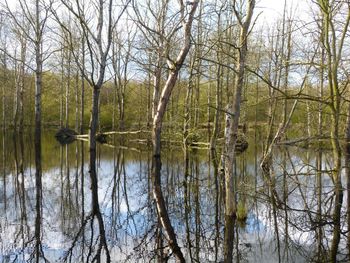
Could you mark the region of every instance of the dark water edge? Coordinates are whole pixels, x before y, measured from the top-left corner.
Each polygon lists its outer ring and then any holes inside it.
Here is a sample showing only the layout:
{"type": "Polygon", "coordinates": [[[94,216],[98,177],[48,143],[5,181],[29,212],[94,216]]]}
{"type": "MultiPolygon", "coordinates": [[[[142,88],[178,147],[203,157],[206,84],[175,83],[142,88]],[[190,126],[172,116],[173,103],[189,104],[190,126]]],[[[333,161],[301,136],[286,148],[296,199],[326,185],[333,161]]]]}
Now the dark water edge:
{"type": "MultiPolygon", "coordinates": [[[[92,215],[92,192],[88,168],[88,143],[78,141],[62,146],[55,140],[53,131],[44,131],[42,138],[42,198],[40,236],[35,236],[36,209],[34,153],[33,136],[26,132],[23,140],[9,131],[0,137],[0,262],[93,262],[99,254],[103,263],[106,259],[106,250],[101,247],[100,220],[92,215]],[[34,246],[40,239],[42,251],[39,261],[35,258],[34,246]]],[[[233,257],[235,262],[326,262],[331,245],[334,225],[332,221],[334,198],[334,186],[330,173],[332,161],[330,153],[288,147],[276,147],[270,176],[263,176],[258,165],[261,155],[261,139],[256,142],[250,141],[248,150],[236,159],[236,181],[238,208],[242,215],[246,214],[246,220],[236,220],[234,227],[234,246],[233,257]]],[[[160,262],[168,257],[172,263],[176,259],[170,253],[165,236],[158,219],[152,194],[151,169],[152,155],[150,150],[143,145],[128,142],[126,138],[114,138],[114,148],[99,144],[97,153],[99,207],[104,225],[105,237],[112,262],[160,262]]],[[[224,218],[224,197],[222,177],[215,170],[216,165],[208,150],[189,150],[187,168],[182,147],[166,147],[162,155],[162,189],[171,222],[174,228],[179,245],[188,262],[219,262],[223,260],[224,218]]],[[[347,195],[345,190],[341,218],[341,238],[338,251],[338,261],[349,261],[347,213],[347,195]]],[[[345,171],[342,176],[343,188],[346,184],[345,171]]]]}

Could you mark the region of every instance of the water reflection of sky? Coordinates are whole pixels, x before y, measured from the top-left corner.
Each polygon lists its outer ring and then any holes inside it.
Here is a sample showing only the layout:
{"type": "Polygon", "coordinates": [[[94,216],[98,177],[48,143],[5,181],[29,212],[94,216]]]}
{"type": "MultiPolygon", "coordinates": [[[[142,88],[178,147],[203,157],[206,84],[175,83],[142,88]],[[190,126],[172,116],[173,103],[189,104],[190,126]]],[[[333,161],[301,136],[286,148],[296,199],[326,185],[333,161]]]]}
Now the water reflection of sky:
{"type": "Polygon", "coordinates": [[[251,212],[249,213],[248,214],[246,224],[244,229],[247,233],[251,234],[255,233],[262,232],[266,231],[266,227],[263,223],[259,218],[258,216],[251,212]]]}
{"type": "MultiPolygon", "coordinates": [[[[151,181],[149,177],[150,163],[148,153],[133,153],[126,150],[116,151],[101,147],[98,163],[98,194],[106,231],[107,240],[113,257],[131,262],[146,261],[154,254],[157,219],[151,192],[151,181]],[[119,204],[116,197],[112,193],[119,193],[119,204]],[[115,165],[119,172],[115,173],[115,165]]],[[[198,239],[200,254],[203,260],[214,260],[215,241],[218,241],[218,255],[222,255],[224,228],[223,203],[221,188],[221,179],[214,177],[212,165],[208,159],[208,154],[194,155],[190,157],[190,174],[186,181],[184,177],[184,162],[180,152],[170,151],[163,155],[162,178],[162,185],[171,220],[180,244],[187,255],[188,234],[193,247],[198,239]],[[185,183],[190,194],[187,198],[189,206],[185,211],[185,183]],[[218,211],[216,205],[217,200],[219,205],[218,211]],[[188,212],[186,219],[184,211],[188,212]]],[[[76,144],[72,144],[68,149],[63,149],[63,156],[60,147],[54,145],[51,150],[55,158],[50,158],[51,164],[46,163],[42,178],[43,184],[43,208],[42,239],[45,256],[54,261],[60,262],[70,248],[77,233],[82,219],[88,216],[91,206],[91,192],[87,161],[84,161],[84,186],[81,185],[80,159],[76,164],[76,144]],[[85,214],[81,215],[84,207],[85,214]],[[80,189],[84,190],[83,196],[80,189]]],[[[277,224],[281,246],[284,250],[290,250],[289,262],[306,262],[303,253],[305,249],[312,249],[315,241],[308,215],[303,210],[315,211],[317,204],[316,192],[315,157],[311,152],[308,157],[303,150],[299,152],[295,149],[290,152],[290,159],[283,159],[282,153],[274,158],[275,190],[280,198],[284,196],[286,184],[288,189],[288,198],[284,201],[290,209],[286,215],[282,205],[276,208],[277,224]],[[283,248],[285,240],[289,240],[289,248],[283,248]],[[286,222],[289,228],[286,232],[286,222]]],[[[246,177],[243,189],[240,190],[240,198],[245,197],[247,201],[248,215],[246,222],[238,226],[240,256],[249,262],[273,262],[278,260],[276,249],[276,227],[272,213],[271,188],[264,177],[256,173],[255,156],[249,153],[240,156],[238,160],[237,175],[246,177]]],[[[21,233],[23,226],[20,185],[23,179],[14,172],[13,159],[8,156],[7,160],[6,175],[0,184],[0,262],[12,261],[25,262],[33,251],[33,244],[35,212],[35,180],[33,166],[27,163],[24,180],[28,231],[21,233]]],[[[74,252],[77,256],[82,247],[90,245],[89,237],[93,232],[97,233],[97,223],[94,221],[93,228],[87,227],[84,233],[86,240],[78,239],[74,252]]],[[[322,173],[322,199],[331,198],[333,182],[327,174],[322,173]]],[[[329,211],[329,203],[322,203],[322,211],[329,211]]],[[[329,225],[324,231],[331,234],[329,225]]],[[[324,170],[328,167],[325,161],[324,170]]]]}

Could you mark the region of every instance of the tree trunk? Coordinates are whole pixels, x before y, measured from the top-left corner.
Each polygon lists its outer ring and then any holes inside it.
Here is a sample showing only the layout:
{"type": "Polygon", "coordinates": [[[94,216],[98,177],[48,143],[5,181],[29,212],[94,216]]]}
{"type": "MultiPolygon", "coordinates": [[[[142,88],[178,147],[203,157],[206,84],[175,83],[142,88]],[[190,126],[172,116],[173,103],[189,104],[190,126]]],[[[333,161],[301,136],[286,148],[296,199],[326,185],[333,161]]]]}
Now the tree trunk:
{"type": "Polygon", "coordinates": [[[165,204],[161,188],[161,137],[163,118],[165,114],[167,105],[169,101],[172,91],[176,83],[178,76],[180,70],[190,49],[191,43],[191,29],[196,9],[198,5],[198,1],[194,1],[190,11],[188,14],[188,18],[187,22],[183,22],[184,26],[184,43],[171,69],[159,100],[158,103],[157,110],[154,115],[152,132],[153,152],[152,172],[153,182],[153,194],[156,204],[158,215],[159,218],[167,236],[168,242],[169,245],[176,257],[181,262],[185,262],[184,257],[177,243],[176,237],[169,218],[165,204]]]}
{"type": "Polygon", "coordinates": [[[75,77],[75,131],[78,131],[79,127],[79,74],[80,73],[76,72],[75,77]]]}
{"type": "MultiPolygon", "coordinates": [[[[83,72],[82,72],[80,77],[81,79],[81,107],[80,111],[81,115],[80,120],[80,133],[83,134],[84,134],[84,114],[85,106],[84,108],[85,98],[85,80],[83,72]]],[[[83,36],[81,41],[82,49],[82,66],[84,69],[85,65],[85,39],[83,36]]]]}
{"type": "Polygon", "coordinates": [[[333,113],[332,120],[332,124],[331,139],[333,151],[333,169],[332,174],[334,182],[334,190],[335,198],[334,202],[333,221],[334,226],[333,233],[333,238],[331,243],[330,254],[330,262],[337,262],[338,246],[339,246],[341,230],[341,210],[343,199],[343,192],[341,178],[341,149],[339,141],[339,130],[338,126],[339,124],[338,117],[338,113],[333,113]]]}
{"type": "Polygon", "coordinates": [[[69,99],[70,95],[71,71],[71,52],[72,51],[68,50],[67,65],[67,74],[66,85],[65,102],[65,127],[68,128],[69,126],[69,99]]]}
{"type": "Polygon", "coordinates": [[[25,40],[22,39],[21,48],[21,56],[20,75],[20,81],[19,86],[20,84],[19,95],[19,130],[23,132],[24,126],[24,106],[23,102],[24,98],[24,90],[25,74],[25,70],[26,48],[26,44],[25,40]]]}
{"type": "Polygon", "coordinates": [[[163,228],[164,228],[166,237],[168,241],[169,246],[179,262],[185,263],[186,262],[184,257],[179,246],[178,247],[176,236],[169,217],[165,203],[165,202],[161,187],[161,159],[159,155],[154,155],[152,160],[152,168],[153,190],[153,196],[156,202],[157,211],[159,220],[163,228]]]}
{"type": "Polygon", "coordinates": [[[221,102],[220,100],[221,96],[220,95],[222,88],[222,67],[221,65],[217,65],[216,85],[215,100],[215,108],[216,106],[215,113],[213,123],[213,129],[212,134],[210,140],[210,147],[211,149],[215,149],[216,147],[216,142],[219,131],[220,118],[220,114],[219,110],[221,106],[221,102]]]}
{"type": "Polygon", "coordinates": [[[162,71],[161,67],[163,66],[162,63],[161,55],[160,54],[157,63],[157,65],[155,71],[153,82],[153,87],[152,106],[152,120],[156,116],[158,105],[160,93],[160,86],[162,71]]]}
{"type": "MultiPolygon", "coordinates": [[[[345,158],[345,173],[347,180],[347,196],[349,197],[350,195],[350,104],[349,102],[348,109],[347,123],[345,135],[346,141],[345,150],[344,148],[345,154],[344,153],[345,158]]],[[[348,229],[350,229],[350,198],[348,198],[347,199],[347,221],[348,229]]],[[[350,253],[350,235],[348,235],[347,242],[348,253],[350,253]]]]}
{"type": "Polygon", "coordinates": [[[20,73],[18,68],[17,61],[15,61],[14,70],[15,83],[15,87],[13,97],[13,123],[14,131],[17,132],[18,117],[19,109],[19,92],[20,86],[19,88],[20,77],[20,73]]]}
{"type": "Polygon", "coordinates": [[[189,142],[188,141],[189,132],[190,124],[190,116],[191,100],[193,88],[193,76],[194,62],[194,58],[192,58],[192,62],[189,64],[191,65],[190,68],[189,77],[188,81],[186,94],[184,108],[184,118],[183,135],[183,139],[185,149],[187,147],[189,142]]]}
{"type": "Polygon", "coordinates": [[[236,211],[235,208],[235,203],[233,191],[233,165],[235,157],[235,151],[234,151],[237,140],[239,120],[240,115],[241,101],[243,86],[246,59],[247,51],[247,35],[253,10],[255,4],[255,0],[251,0],[250,3],[249,15],[242,28],[240,34],[240,41],[241,47],[238,54],[236,69],[237,74],[234,85],[235,89],[235,94],[234,101],[228,105],[227,110],[225,122],[225,155],[226,155],[224,167],[225,171],[226,197],[226,209],[225,214],[229,216],[235,216],[236,211]]]}
{"type": "Polygon", "coordinates": [[[239,47],[236,68],[236,76],[234,85],[235,93],[235,97],[233,102],[228,103],[225,121],[225,138],[224,155],[225,189],[225,229],[224,252],[224,262],[232,262],[234,220],[236,217],[236,205],[234,183],[234,174],[233,167],[236,157],[235,152],[235,148],[237,140],[241,103],[241,99],[243,87],[247,49],[247,42],[248,32],[255,4],[255,0],[250,0],[247,9],[247,15],[244,22],[242,22],[241,18],[237,17],[241,24],[239,43],[239,47]]]}
{"type": "Polygon", "coordinates": [[[41,25],[39,21],[40,15],[39,4],[39,0],[36,0],[36,13],[35,17],[36,21],[35,26],[36,26],[35,31],[36,34],[35,51],[36,68],[35,75],[35,133],[34,137],[35,151],[35,175],[36,203],[35,208],[36,208],[35,231],[35,259],[37,263],[39,262],[42,251],[41,240],[41,235],[42,215],[41,211],[42,203],[42,177],[41,154],[42,147],[41,144],[41,100],[42,78],[42,44],[41,25]]]}
{"type": "MultiPolygon", "coordinates": [[[[90,122],[89,144],[90,160],[90,170],[89,170],[91,182],[92,185],[97,185],[97,180],[96,159],[96,136],[98,127],[98,123],[99,103],[100,88],[98,87],[93,87],[92,106],[90,122]]],[[[98,199],[96,200],[92,200],[93,207],[93,213],[94,213],[98,212],[99,208],[94,205],[98,204],[98,199]]],[[[96,196],[94,193],[93,198],[98,198],[98,197],[97,193],[96,196]]],[[[98,189],[94,189],[92,190],[97,192],[98,189]]]]}
{"type": "Polygon", "coordinates": [[[61,44],[62,51],[61,52],[61,62],[60,60],[61,66],[61,75],[60,92],[60,128],[63,128],[63,124],[64,104],[64,57],[63,44],[61,44]]]}
{"type": "Polygon", "coordinates": [[[5,134],[6,124],[6,94],[5,92],[7,80],[7,64],[6,60],[7,60],[5,52],[4,51],[3,58],[3,76],[4,82],[2,85],[2,125],[3,131],[5,134]]]}
{"type": "Polygon", "coordinates": [[[350,19],[350,11],[348,10],[346,21],[340,35],[336,37],[336,34],[334,26],[334,12],[332,3],[328,1],[320,1],[319,3],[322,15],[322,33],[324,34],[323,43],[325,47],[327,68],[328,84],[331,99],[330,103],[331,113],[331,138],[333,157],[333,166],[332,173],[334,184],[335,204],[334,202],[333,221],[334,226],[333,233],[333,238],[331,243],[329,259],[332,263],[337,261],[337,257],[341,231],[341,210],[343,199],[343,192],[341,178],[341,163],[342,153],[339,140],[339,128],[341,97],[338,79],[338,69],[341,57],[342,57],[342,52],[345,36],[348,30],[350,19]]]}
{"type": "MultiPolygon", "coordinates": [[[[102,216],[99,205],[98,190],[98,180],[96,164],[96,136],[98,127],[99,119],[99,105],[100,87],[94,85],[93,90],[92,103],[92,107],[90,123],[89,146],[89,155],[90,153],[89,168],[90,178],[91,182],[92,212],[93,217],[96,216],[99,225],[101,248],[104,247],[106,252],[107,262],[110,262],[110,256],[106,240],[104,224],[102,216]]],[[[100,253],[96,255],[100,258],[100,253]]]]}
{"type": "MultiPolygon", "coordinates": [[[[178,77],[178,73],[182,65],[183,61],[182,61],[181,65],[179,64],[176,69],[171,72],[170,73],[166,83],[163,89],[163,91],[158,103],[158,107],[155,115],[153,121],[152,139],[153,143],[153,149],[154,155],[159,156],[160,156],[161,152],[161,134],[162,128],[163,118],[165,114],[167,105],[169,101],[171,94],[172,91],[176,83],[178,77]]],[[[189,47],[186,53],[186,55],[189,49],[189,47]]],[[[183,60],[185,59],[184,57],[183,60]]]]}

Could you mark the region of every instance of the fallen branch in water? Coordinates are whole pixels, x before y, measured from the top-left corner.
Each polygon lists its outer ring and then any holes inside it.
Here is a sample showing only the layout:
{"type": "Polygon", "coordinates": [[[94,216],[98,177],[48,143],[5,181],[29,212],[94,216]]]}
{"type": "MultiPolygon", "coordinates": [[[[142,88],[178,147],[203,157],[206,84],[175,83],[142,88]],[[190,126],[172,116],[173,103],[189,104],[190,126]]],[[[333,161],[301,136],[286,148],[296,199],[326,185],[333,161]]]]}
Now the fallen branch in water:
{"type": "Polygon", "coordinates": [[[330,139],[330,137],[328,136],[314,136],[312,137],[304,137],[290,140],[286,141],[282,141],[275,144],[278,145],[292,145],[303,142],[308,142],[314,140],[321,140],[330,139]]]}
{"type": "Polygon", "coordinates": [[[84,134],[82,135],[75,135],[74,138],[79,139],[89,138],[89,135],[88,134],[84,134]]]}
{"type": "Polygon", "coordinates": [[[127,134],[132,134],[147,133],[151,133],[151,131],[147,130],[139,130],[135,131],[116,131],[104,132],[100,134],[107,135],[111,135],[116,134],[120,135],[127,134]]]}
{"type": "MultiPolygon", "coordinates": [[[[99,133],[99,135],[119,135],[136,134],[145,133],[149,133],[152,131],[144,130],[139,130],[135,131],[112,131],[99,133]]],[[[75,138],[88,138],[89,136],[89,134],[83,134],[79,135],[75,135],[75,138]]]]}

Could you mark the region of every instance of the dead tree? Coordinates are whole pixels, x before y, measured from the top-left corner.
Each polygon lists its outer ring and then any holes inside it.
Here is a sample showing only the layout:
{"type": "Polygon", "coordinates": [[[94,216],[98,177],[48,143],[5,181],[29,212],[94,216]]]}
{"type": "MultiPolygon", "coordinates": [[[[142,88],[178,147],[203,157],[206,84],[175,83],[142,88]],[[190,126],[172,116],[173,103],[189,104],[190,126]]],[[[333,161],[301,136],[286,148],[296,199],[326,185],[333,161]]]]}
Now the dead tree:
{"type": "Polygon", "coordinates": [[[177,239],[168,214],[161,188],[161,137],[163,120],[170,97],[177,81],[179,72],[183,65],[191,46],[191,29],[195,14],[198,4],[198,0],[187,2],[180,1],[180,7],[181,19],[183,34],[183,42],[181,48],[175,60],[168,59],[169,69],[169,73],[158,102],[157,110],[154,116],[152,132],[153,152],[153,163],[152,167],[153,185],[153,194],[156,204],[159,219],[165,231],[166,236],[169,245],[176,257],[181,262],[186,262],[180,248],[177,243],[177,239]]]}
{"type": "Polygon", "coordinates": [[[249,0],[247,3],[246,15],[244,19],[239,13],[236,6],[236,1],[234,1],[235,6],[233,8],[240,29],[240,33],[238,43],[238,55],[235,68],[236,76],[234,86],[234,99],[228,103],[225,118],[225,136],[224,157],[225,187],[225,226],[226,224],[224,247],[224,262],[232,262],[233,238],[233,232],[231,227],[234,225],[232,221],[236,216],[236,203],[234,189],[234,174],[235,152],[235,148],[237,141],[239,120],[241,108],[241,99],[244,81],[246,60],[247,60],[247,53],[249,29],[252,20],[253,12],[255,5],[255,0],[249,0]]]}
{"type": "Polygon", "coordinates": [[[91,180],[92,210],[91,215],[92,221],[95,217],[98,222],[100,233],[100,244],[95,259],[100,260],[102,248],[106,251],[107,262],[110,262],[110,256],[105,233],[105,228],[99,206],[98,193],[98,183],[96,161],[96,135],[98,130],[99,118],[99,104],[100,92],[105,80],[105,75],[109,53],[112,41],[112,33],[126,9],[130,1],[126,2],[120,9],[117,17],[113,17],[115,10],[112,0],[106,1],[101,0],[90,2],[89,10],[94,9],[97,15],[96,20],[90,21],[87,17],[87,8],[78,1],[74,3],[64,0],[60,1],[66,9],[78,22],[87,47],[87,55],[89,58],[90,67],[86,67],[80,63],[80,52],[75,52],[73,47],[74,41],[73,32],[63,23],[61,18],[54,9],[52,11],[56,19],[67,35],[71,46],[72,55],[85,81],[89,84],[92,89],[92,106],[90,120],[89,143],[89,153],[90,157],[89,164],[90,182],[91,180]]]}

